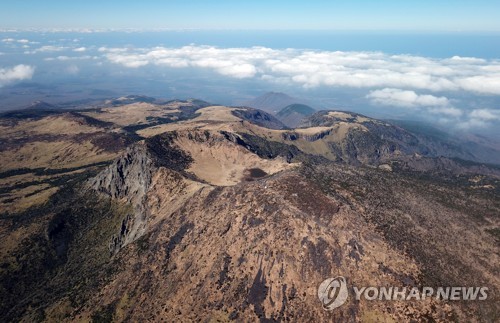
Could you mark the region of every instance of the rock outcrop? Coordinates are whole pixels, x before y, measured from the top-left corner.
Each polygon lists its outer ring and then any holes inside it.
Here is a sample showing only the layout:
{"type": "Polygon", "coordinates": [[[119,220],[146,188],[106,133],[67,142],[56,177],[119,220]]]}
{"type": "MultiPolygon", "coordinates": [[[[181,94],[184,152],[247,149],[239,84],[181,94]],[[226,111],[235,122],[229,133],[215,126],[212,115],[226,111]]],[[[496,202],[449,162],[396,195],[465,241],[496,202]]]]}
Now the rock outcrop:
{"type": "Polygon", "coordinates": [[[151,184],[152,178],[156,170],[153,160],[143,144],[139,144],[131,147],[121,156],[103,171],[93,179],[89,180],[88,185],[91,189],[119,200],[131,205],[133,209],[133,214],[128,215],[123,221],[120,230],[110,243],[110,251],[114,253],[118,252],[122,247],[135,240],[145,232],[146,228],[148,212],[145,201],[146,194],[151,184]]]}

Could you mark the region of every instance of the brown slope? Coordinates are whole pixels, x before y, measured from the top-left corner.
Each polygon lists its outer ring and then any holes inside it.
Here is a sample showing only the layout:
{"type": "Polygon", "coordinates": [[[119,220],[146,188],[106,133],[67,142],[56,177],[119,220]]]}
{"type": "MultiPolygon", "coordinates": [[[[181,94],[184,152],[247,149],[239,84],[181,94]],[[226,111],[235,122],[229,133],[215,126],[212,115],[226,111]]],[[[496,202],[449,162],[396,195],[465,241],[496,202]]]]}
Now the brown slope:
{"type": "MultiPolygon", "coordinates": [[[[2,244],[13,239],[3,234],[33,230],[32,225],[37,223],[36,236],[9,247],[0,267],[2,304],[1,313],[9,320],[73,321],[78,319],[143,321],[256,320],[327,321],[423,321],[427,320],[498,321],[498,233],[500,208],[498,190],[470,189],[468,179],[453,175],[446,177],[393,173],[362,167],[343,166],[309,156],[293,147],[271,140],[282,135],[283,131],[267,129],[243,122],[223,106],[202,109],[198,118],[173,125],[178,131],[151,137],[132,147],[104,171],[90,180],[86,191],[79,186],[69,195],[59,195],[45,207],[2,219],[2,244]],[[488,302],[356,302],[351,297],[348,303],[333,312],[324,312],[316,296],[317,286],[323,279],[343,274],[350,284],[410,286],[489,286],[491,293],[488,302]],[[287,162],[296,160],[304,162],[300,170],[287,162]]],[[[300,149],[317,140],[315,129],[302,129],[300,149]]]]}
{"type": "MultiPolygon", "coordinates": [[[[133,320],[206,320],[214,318],[248,320],[268,319],[315,320],[358,318],[362,315],[391,316],[381,307],[367,308],[354,302],[333,314],[322,310],[316,295],[316,288],[323,279],[341,274],[349,276],[350,281],[358,283],[382,284],[383,271],[372,267],[383,259],[388,270],[398,277],[418,277],[418,269],[410,259],[388,247],[381,236],[358,214],[334,199],[328,198],[316,187],[296,173],[287,173],[263,180],[221,188],[204,188],[195,193],[181,208],[171,214],[155,214],[157,224],[151,227],[140,241],[140,251],[135,244],[128,247],[119,255],[124,267],[111,284],[104,288],[101,296],[91,301],[87,312],[81,314],[89,316],[96,306],[104,301],[101,311],[109,305],[115,316],[133,320]]],[[[404,283],[388,276],[383,282],[404,283]]]]}
{"type": "Polygon", "coordinates": [[[392,175],[381,171],[332,165],[304,168],[302,173],[288,171],[256,181],[244,182],[228,187],[196,184],[177,171],[161,168],[146,197],[150,219],[142,237],[119,252],[118,256],[123,267],[110,284],[104,287],[99,297],[92,299],[80,316],[85,317],[110,313],[115,319],[150,320],[207,320],[211,319],[266,320],[363,320],[376,319],[400,321],[443,319],[489,320],[495,317],[498,279],[495,275],[497,259],[495,239],[485,230],[493,223],[498,226],[498,205],[486,205],[490,197],[477,194],[464,203],[461,188],[392,175]],[[353,301],[331,313],[322,310],[316,296],[316,288],[324,278],[346,275],[349,282],[358,286],[449,286],[490,286],[492,293],[488,303],[461,304],[432,301],[424,302],[358,302],[353,301]],[[478,264],[475,259],[490,254],[491,258],[478,264]],[[484,212],[484,217],[471,217],[477,212],[484,212]],[[435,185],[427,192],[428,184],[435,185]]]}

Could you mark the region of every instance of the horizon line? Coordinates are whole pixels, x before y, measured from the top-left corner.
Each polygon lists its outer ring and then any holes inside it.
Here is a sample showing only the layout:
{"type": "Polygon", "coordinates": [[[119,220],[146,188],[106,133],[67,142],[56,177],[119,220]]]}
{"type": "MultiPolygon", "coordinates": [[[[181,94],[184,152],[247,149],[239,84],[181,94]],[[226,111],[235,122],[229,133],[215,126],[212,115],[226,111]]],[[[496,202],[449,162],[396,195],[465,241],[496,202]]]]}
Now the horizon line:
{"type": "Polygon", "coordinates": [[[473,29],[469,30],[451,29],[366,29],[334,28],[187,28],[175,28],[169,27],[147,28],[119,27],[120,28],[110,27],[103,28],[83,27],[68,28],[52,27],[0,27],[0,32],[4,33],[15,32],[43,32],[60,33],[69,32],[82,33],[127,32],[131,33],[136,32],[164,32],[169,31],[173,32],[198,31],[237,31],[264,32],[268,31],[285,32],[352,32],[356,33],[360,32],[367,33],[426,33],[430,34],[443,33],[463,34],[472,33],[483,33],[500,34],[500,30],[491,30],[473,29]]]}

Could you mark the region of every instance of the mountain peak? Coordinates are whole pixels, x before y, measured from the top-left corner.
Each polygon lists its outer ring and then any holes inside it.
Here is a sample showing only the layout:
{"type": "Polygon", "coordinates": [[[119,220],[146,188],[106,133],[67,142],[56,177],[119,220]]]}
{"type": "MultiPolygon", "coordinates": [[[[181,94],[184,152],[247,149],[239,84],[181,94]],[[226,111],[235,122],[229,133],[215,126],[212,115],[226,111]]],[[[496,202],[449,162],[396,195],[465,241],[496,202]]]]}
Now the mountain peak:
{"type": "Polygon", "coordinates": [[[280,92],[268,92],[250,101],[246,104],[250,107],[263,110],[272,113],[276,113],[286,107],[293,104],[302,103],[307,103],[301,99],[292,97],[284,93],[280,92]]]}

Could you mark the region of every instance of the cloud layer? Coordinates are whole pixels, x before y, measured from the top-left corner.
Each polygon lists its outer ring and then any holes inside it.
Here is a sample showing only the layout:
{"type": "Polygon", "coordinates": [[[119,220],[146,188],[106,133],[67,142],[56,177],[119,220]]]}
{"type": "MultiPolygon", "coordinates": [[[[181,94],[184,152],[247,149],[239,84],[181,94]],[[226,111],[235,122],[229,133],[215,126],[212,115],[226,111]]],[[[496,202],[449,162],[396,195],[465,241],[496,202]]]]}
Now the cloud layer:
{"type": "Polygon", "coordinates": [[[29,79],[31,79],[34,73],[34,67],[27,65],[20,64],[10,68],[0,68],[0,87],[13,82],[29,79]]]}
{"type": "Polygon", "coordinates": [[[436,59],[407,55],[390,55],[378,52],[357,52],[296,50],[292,49],[278,50],[262,47],[238,48],[220,48],[208,46],[187,46],[179,48],[158,47],[149,49],[100,48],[109,61],[131,68],[136,68],[148,65],[154,65],[178,68],[195,67],[210,69],[220,74],[236,78],[260,77],[267,80],[287,81],[306,87],[329,86],[360,88],[397,88],[423,90],[435,92],[450,91],[465,91],[493,95],[500,95],[500,61],[455,56],[447,59],[436,59]]]}
{"type": "MultiPolygon", "coordinates": [[[[351,88],[360,90],[350,91],[359,104],[366,104],[370,102],[382,111],[388,107],[400,108],[399,115],[420,115],[451,126],[467,129],[484,127],[494,124],[500,124],[500,110],[496,110],[495,102],[499,102],[500,88],[500,59],[484,59],[471,57],[431,58],[413,55],[392,55],[380,52],[321,51],[294,49],[274,49],[262,47],[225,48],[193,45],[175,48],[161,47],[142,48],[128,47],[100,47],[82,43],[77,39],[62,39],[44,44],[23,39],[6,38],[1,40],[5,48],[22,48],[29,45],[30,49],[21,49],[31,62],[38,57],[44,61],[51,62],[52,69],[58,61],[66,64],[60,69],[68,74],[76,74],[90,66],[107,61],[120,67],[138,69],[149,66],[161,72],[161,67],[183,69],[190,73],[195,69],[205,69],[230,78],[260,80],[290,87],[319,88],[319,92],[333,88],[351,88]]],[[[20,65],[0,70],[0,86],[32,77],[35,68],[27,65],[20,65]]]]}
{"type": "Polygon", "coordinates": [[[468,113],[466,119],[459,122],[456,126],[462,129],[481,128],[485,128],[490,126],[494,123],[500,122],[500,110],[488,109],[474,109],[468,113]]]}
{"type": "Polygon", "coordinates": [[[423,94],[418,94],[414,91],[389,88],[384,88],[386,89],[372,91],[365,97],[371,100],[372,104],[387,106],[402,107],[411,109],[416,112],[423,109],[427,112],[433,114],[440,115],[451,118],[457,118],[463,115],[463,111],[453,106],[448,98],[442,96],[438,97],[433,95],[423,94]]]}

